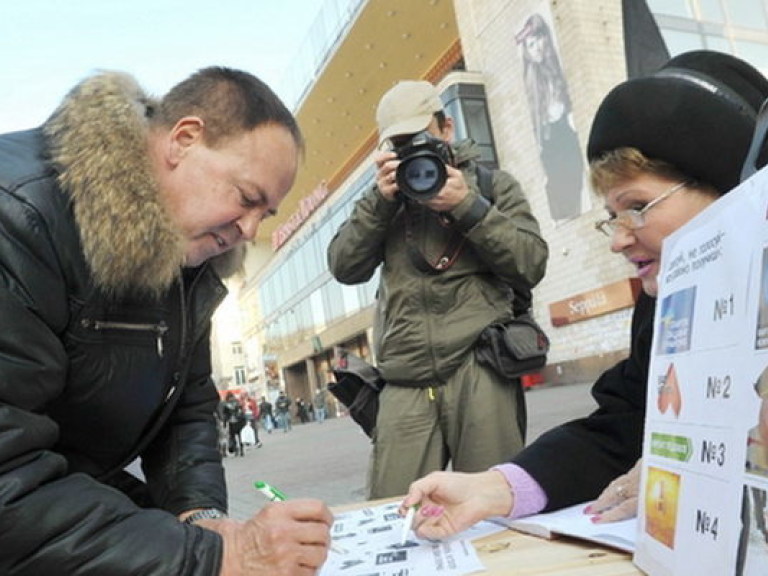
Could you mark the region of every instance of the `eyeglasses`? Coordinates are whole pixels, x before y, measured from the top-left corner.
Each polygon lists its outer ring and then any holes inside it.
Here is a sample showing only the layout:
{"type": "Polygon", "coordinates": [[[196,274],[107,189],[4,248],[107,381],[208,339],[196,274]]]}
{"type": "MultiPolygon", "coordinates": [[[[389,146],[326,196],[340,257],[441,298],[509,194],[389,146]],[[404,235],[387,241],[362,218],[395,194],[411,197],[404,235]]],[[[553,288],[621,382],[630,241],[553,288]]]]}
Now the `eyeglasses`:
{"type": "Polygon", "coordinates": [[[649,210],[676,192],[686,187],[689,183],[687,180],[672,187],[647,204],[641,210],[633,209],[621,210],[612,217],[607,219],[603,219],[595,223],[595,228],[610,238],[619,226],[629,230],[636,230],[642,228],[646,225],[646,220],[645,215],[649,210]]]}

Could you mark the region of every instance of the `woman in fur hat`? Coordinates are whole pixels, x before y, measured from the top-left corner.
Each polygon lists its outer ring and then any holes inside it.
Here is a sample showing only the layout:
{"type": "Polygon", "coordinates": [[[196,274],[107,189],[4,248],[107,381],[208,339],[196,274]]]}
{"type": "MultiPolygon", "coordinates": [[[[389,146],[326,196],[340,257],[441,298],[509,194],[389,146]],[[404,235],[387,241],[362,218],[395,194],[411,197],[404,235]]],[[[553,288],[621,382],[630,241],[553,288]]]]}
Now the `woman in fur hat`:
{"type": "MultiPolygon", "coordinates": [[[[609,216],[596,226],[611,238],[610,250],[624,256],[636,268],[644,293],[637,302],[633,316],[630,357],[603,373],[592,389],[599,408],[589,416],[552,429],[521,452],[512,461],[475,474],[437,472],[414,482],[401,506],[401,512],[420,502],[414,525],[420,537],[440,538],[466,529],[480,520],[495,516],[517,517],[553,510],[596,499],[611,481],[633,469],[641,454],[653,317],[662,240],[737,185],[754,130],[758,111],[768,95],[768,81],[749,64],[729,55],[700,50],[677,56],[651,76],[629,80],[615,87],[601,103],[591,129],[588,149],[591,182],[597,194],[602,197],[609,216]]],[[[596,514],[596,521],[606,521],[637,513],[637,468],[611,486],[589,512],[596,514]]]]}
{"type": "Polygon", "coordinates": [[[207,575],[241,573],[296,574],[319,568],[326,556],[332,515],[320,501],[304,500],[269,507],[245,523],[226,518],[227,496],[214,416],[218,396],[210,376],[210,317],[226,292],[219,276],[238,266],[246,242],[254,239],[261,220],[274,213],[294,181],[302,140],[295,119],[268,87],[250,74],[225,68],[205,68],[176,86],[159,102],[148,97],[128,75],[103,73],[79,83],[43,127],[0,136],[0,517],[0,573],[6,575],[73,574],[207,575]],[[145,482],[126,472],[125,467],[140,456],[145,482]]]}

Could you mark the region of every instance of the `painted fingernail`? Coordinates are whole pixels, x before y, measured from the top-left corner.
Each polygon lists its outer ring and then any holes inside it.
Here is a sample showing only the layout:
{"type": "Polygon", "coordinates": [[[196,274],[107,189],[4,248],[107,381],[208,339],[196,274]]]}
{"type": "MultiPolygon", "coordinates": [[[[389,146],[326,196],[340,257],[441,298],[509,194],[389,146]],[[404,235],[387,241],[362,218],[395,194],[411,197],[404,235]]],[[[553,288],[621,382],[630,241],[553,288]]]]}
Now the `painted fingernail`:
{"type": "Polygon", "coordinates": [[[602,515],[598,514],[590,518],[592,523],[599,523],[601,520],[602,519],[602,515]]]}
{"type": "Polygon", "coordinates": [[[583,513],[586,514],[592,514],[592,505],[588,505],[584,508],[583,513]]]}
{"type": "Polygon", "coordinates": [[[423,507],[421,509],[421,514],[427,517],[433,517],[440,516],[444,509],[440,506],[429,506],[423,507]]]}

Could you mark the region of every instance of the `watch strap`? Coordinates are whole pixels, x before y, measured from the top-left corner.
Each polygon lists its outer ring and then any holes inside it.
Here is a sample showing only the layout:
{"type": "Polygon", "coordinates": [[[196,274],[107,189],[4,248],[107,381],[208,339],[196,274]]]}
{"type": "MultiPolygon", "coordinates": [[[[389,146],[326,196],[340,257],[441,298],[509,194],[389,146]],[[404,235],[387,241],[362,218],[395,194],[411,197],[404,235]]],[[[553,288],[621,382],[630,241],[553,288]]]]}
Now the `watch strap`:
{"type": "Polygon", "coordinates": [[[193,524],[200,520],[215,519],[223,519],[227,518],[227,514],[220,510],[215,508],[206,508],[193,512],[182,521],[186,524],[193,524]]]}

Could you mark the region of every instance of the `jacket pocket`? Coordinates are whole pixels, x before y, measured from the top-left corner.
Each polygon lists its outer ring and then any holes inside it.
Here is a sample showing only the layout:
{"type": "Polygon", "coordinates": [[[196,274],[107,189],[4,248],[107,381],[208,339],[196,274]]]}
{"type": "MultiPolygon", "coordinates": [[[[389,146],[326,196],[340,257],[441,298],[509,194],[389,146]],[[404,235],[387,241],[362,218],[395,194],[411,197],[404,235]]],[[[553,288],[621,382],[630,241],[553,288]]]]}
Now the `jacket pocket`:
{"type": "Polygon", "coordinates": [[[103,320],[97,320],[89,318],[82,318],[79,325],[86,331],[92,331],[96,333],[101,333],[107,336],[113,335],[116,336],[124,335],[128,338],[139,338],[150,336],[154,339],[158,357],[162,358],[164,354],[164,340],[169,328],[165,321],[160,321],[156,323],[141,323],[123,322],[103,320]]]}

